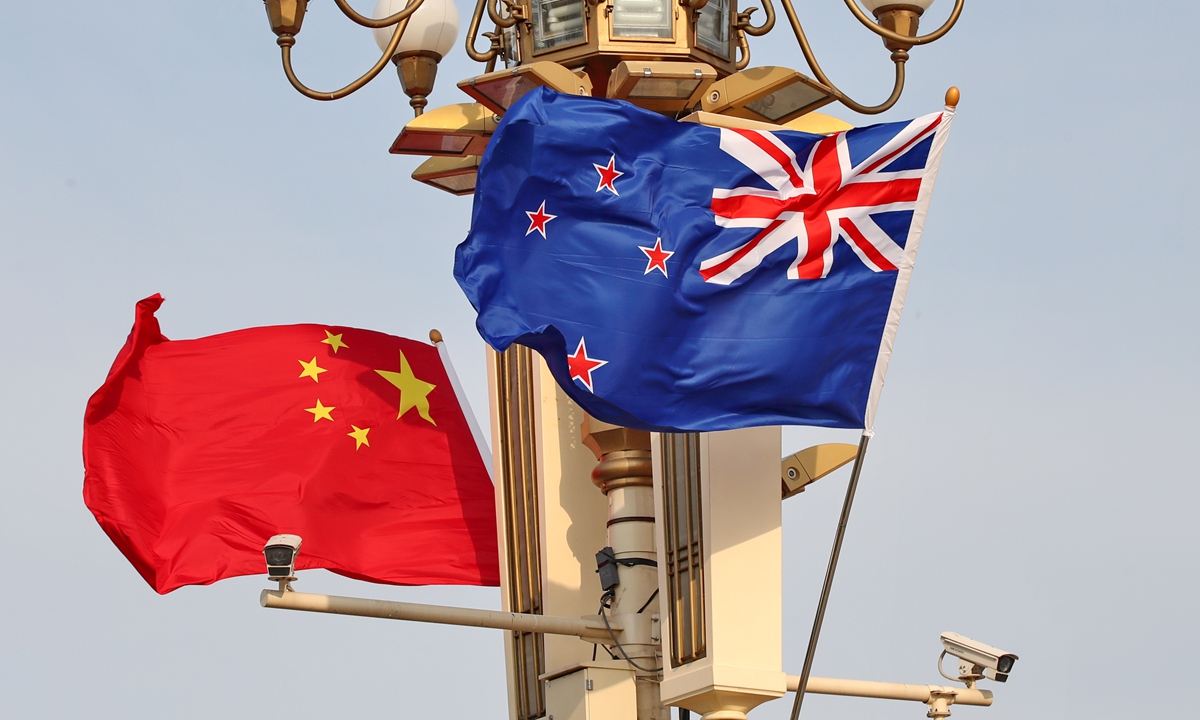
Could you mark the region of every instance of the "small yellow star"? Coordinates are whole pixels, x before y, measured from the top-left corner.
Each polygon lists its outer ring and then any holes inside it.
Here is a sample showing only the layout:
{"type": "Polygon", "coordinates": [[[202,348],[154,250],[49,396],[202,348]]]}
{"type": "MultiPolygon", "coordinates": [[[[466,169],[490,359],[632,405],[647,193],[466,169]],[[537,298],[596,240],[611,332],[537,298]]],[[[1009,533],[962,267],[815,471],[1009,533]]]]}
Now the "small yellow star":
{"type": "Polygon", "coordinates": [[[318,374],[328,371],[326,369],[318,367],[316,357],[314,356],[311,361],[307,362],[300,360],[297,361],[302,365],[303,370],[299,377],[302,378],[307,377],[311,377],[315,382],[319,382],[318,374]]]}
{"type": "Polygon", "coordinates": [[[401,394],[397,419],[401,418],[409,409],[416,408],[420,416],[436,426],[436,422],[430,416],[428,394],[437,386],[419,379],[414,375],[405,356],[401,350],[400,355],[400,372],[376,370],[376,372],[398,388],[401,394]]]}
{"type": "Polygon", "coordinates": [[[356,426],[352,425],[353,431],[347,435],[354,438],[356,445],[355,449],[358,450],[363,445],[367,445],[369,448],[369,442],[367,436],[371,428],[359,428],[356,426]]]}
{"type": "Polygon", "coordinates": [[[321,419],[326,419],[332,421],[331,412],[336,406],[324,406],[318,398],[315,407],[304,409],[314,415],[314,423],[321,419]]]}
{"type": "Polygon", "coordinates": [[[348,348],[348,345],[342,341],[343,333],[334,334],[327,330],[324,331],[327,336],[327,339],[320,341],[331,346],[335,355],[340,348],[348,348]]]}

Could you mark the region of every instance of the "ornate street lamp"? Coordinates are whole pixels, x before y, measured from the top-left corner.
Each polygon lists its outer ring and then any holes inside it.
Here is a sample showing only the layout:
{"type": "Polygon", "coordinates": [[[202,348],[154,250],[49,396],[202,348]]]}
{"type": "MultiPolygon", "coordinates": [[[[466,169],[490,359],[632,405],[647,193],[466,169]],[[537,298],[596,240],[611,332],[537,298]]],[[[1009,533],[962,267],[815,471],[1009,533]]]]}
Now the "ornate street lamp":
{"type": "MultiPolygon", "coordinates": [[[[894,65],[894,86],[888,97],[876,105],[861,104],[841,91],[820,67],[791,0],[779,0],[811,75],[783,67],[750,67],[749,37],[765,35],[776,26],[774,0],[758,0],[765,17],[760,25],[750,19],[759,6],[739,10],[738,0],[477,0],[468,28],[465,49],[470,58],[485,64],[484,73],[457,83],[478,106],[439,114],[448,124],[431,117],[406,129],[392,146],[392,153],[468,156],[481,155],[487,142],[462,142],[464,136],[491,136],[483,117],[491,113],[496,119],[529,90],[544,85],[565,93],[622,99],[647,109],[681,118],[691,111],[706,113],[688,119],[711,124],[763,123],[797,128],[797,120],[834,101],[860,113],[877,114],[894,106],[903,91],[909,50],[943,37],[959,19],[965,0],[956,0],[948,18],[935,32],[918,35],[919,21],[934,0],[843,0],[851,12],[867,29],[881,37],[894,65]],[[478,50],[480,37],[488,41],[486,49],[478,50]],[[480,32],[485,19],[494,29],[480,32]]],[[[334,92],[317,92],[300,83],[291,67],[291,50],[302,23],[308,0],[265,0],[270,23],[278,38],[286,77],[303,95],[320,100],[339,99],[364,86],[392,60],[416,115],[421,115],[434,84],[437,65],[454,44],[459,19],[452,0],[380,0],[371,18],[358,14],[343,0],[333,2],[354,23],[372,28],[383,55],[361,78],[334,92]]],[[[443,160],[432,175],[420,169],[413,177],[455,194],[470,194],[476,163],[459,162],[451,169],[472,177],[447,184],[442,173],[451,171],[443,160]]],[[[825,120],[804,127],[830,127],[825,120]]]]}

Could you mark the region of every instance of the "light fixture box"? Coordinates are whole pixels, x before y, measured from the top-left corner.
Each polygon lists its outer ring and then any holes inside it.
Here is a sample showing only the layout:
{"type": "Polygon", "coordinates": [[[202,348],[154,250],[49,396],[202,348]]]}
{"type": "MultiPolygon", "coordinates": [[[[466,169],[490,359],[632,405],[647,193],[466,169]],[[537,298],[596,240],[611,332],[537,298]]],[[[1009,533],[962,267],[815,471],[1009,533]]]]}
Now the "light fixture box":
{"type": "Polygon", "coordinates": [[[777,426],[691,434],[652,434],[652,444],[659,583],[662,613],[662,702],[703,714],[724,711],[743,712],[786,693],[786,679],[782,666],[782,505],[780,477],[781,430],[777,426]]]}
{"type": "Polygon", "coordinates": [[[407,154],[441,156],[457,156],[482,155],[498,123],[494,112],[478,103],[463,103],[438,107],[414,118],[408,122],[389,150],[393,154],[407,154]]]}
{"type": "Polygon", "coordinates": [[[496,71],[464,80],[458,83],[459,88],[474,99],[497,114],[503,115],[516,101],[538,86],[545,86],[566,94],[588,96],[592,95],[592,82],[586,75],[581,76],[554,62],[540,61],[525,65],[496,71]]]}
{"type": "Polygon", "coordinates": [[[784,129],[797,131],[827,136],[852,129],[854,126],[838,118],[819,112],[810,112],[784,124],[784,129]]]}
{"type": "Polygon", "coordinates": [[[432,157],[420,165],[412,174],[413,179],[455,195],[470,195],[474,193],[479,165],[481,158],[475,155],[463,157],[432,157]]]}
{"type": "Polygon", "coordinates": [[[626,100],[640,107],[662,113],[674,114],[696,105],[704,92],[716,80],[717,72],[710,64],[690,62],[633,61],[621,61],[610,74],[607,97],[626,100]]]}
{"type": "Polygon", "coordinates": [[[783,67],[765,66],[740,71],[713,83],[703,97],[701,110],[782,125],[834,101],[833,90],[796,71],[783,67]]]}
{"type": "Polygon", "coordinates": [[[691,122],[711,127],[735,129],[745,129],[772,132],[788,130],[827,136],[835,133],[853,129],[852,125],[832,116],[817,112],[808,113],[783,125],[779,125],[744,118],[701,111],[696,111],[680,119],[680,122],[691,122]]]}
{"type": "Polygon", "coordinates": [[[770,132],[786,129],[774,124],[745,118],[702,111],[695,111],[679,119],[679,122],[686,122],[719,128],[756,130],[770,132]]]}
{"type": "Polygon", "coordinates": [[[546,715],[557,720],[637,720],[637,702],[634,670],[624,661],[597,661],[583,663],[574,667],[542,676],[545,683],[546,701],[546,715]]]}
{"type": "Polygon", "coordinates": [[[592,77],[594,83],[612,67],[612,60],[633,58],[663,61],[691,61],[705,63],[717,68],[719,75],[735,72],[736,44],[732,24],[738,15],[737,0],[722,3],[725,51],[705,46],[696,38],[700,13],[713,12],[718,3],[698,13],[676,0],[612,0],[608,2],[593,2],[589,0],[518,0],[527,21],[518,33],[522,61],[550,60],[567,67],[589,66],[598,73],[592,77]]]}

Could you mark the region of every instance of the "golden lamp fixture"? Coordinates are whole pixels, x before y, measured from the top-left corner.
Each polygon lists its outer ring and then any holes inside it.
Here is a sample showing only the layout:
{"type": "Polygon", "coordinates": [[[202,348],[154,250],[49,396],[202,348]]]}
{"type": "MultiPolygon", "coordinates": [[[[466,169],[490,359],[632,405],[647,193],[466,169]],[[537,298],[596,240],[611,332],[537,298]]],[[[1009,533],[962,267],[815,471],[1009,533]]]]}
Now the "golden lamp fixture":
{"type": "Polygon", "coordinates": [[[783,66],[750,67],[749,37],[766,35],[776,27],[775,0],[755,0],[759,7],[740,8],[737,0],[477,0],[469,25],[464,49],[470,58],[485,65],[483,73],[457,82],[474,103],[447,106],[423,115],[440,60],[451,50],[458,31],[458,14],[452,0],[379,0],[370,18],[358,13],[344,0],[333,0],[350,21],[372,29],[382,54],[376,64],[357,80],[333,92],[317,92],[302,84],[292,69],[291,53],[305,15],[308,0],[265,0],[267,14],[281,50],[285,74],[296,90],[313,99],[334,100],[353,93],[377,76],[390,60],[394,65],[417,118],[406,126],[391,148],[392,153],[428,155],[437,161],[420,166],[413,178],[456,194],[471,194],[480,157],[499,118],[524,94],[541,85],[568,94],[620,99],[671,117],[724,126],[842,129],[842,123],[814,111],[835,101],[860,114],[878,114],[894,106],[903,91],[909,50],[945,36],[960,17],[965,0],[957,0],[943,24],[928,34],[918,35],[919,22],[934,0],[843,0],[863,26],[880,36],[894,66],[894,86],[887,99],[870,106],[850,98],[833,83],[819,65],[791,0],[779,0],[811,76],[783,66]],[[762,9],[762,24],[754,24],[751,16],[762,9]],[[492,30],[480,31],[485,22],[492,30]]]}

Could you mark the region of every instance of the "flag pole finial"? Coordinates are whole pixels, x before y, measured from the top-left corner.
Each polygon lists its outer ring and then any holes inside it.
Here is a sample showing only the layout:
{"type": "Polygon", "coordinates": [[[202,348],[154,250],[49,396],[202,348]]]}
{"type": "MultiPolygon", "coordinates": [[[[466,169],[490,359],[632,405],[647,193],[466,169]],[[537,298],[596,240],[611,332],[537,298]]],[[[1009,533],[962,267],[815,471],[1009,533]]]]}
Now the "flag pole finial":
{"type": "Polygon", "coordinates": [[[435,345],[443,342],[443,337],[441,333],[436,329],[430,329],[429,336],[431,343],[435,344],[435,345]]]}
{"type": "Polygon", "coordinates": [[[945,98],[945,103],[948,108],[955,109],[960,99],[960,89],[956,86],[952,86],[946,91],[945,98]]]}

